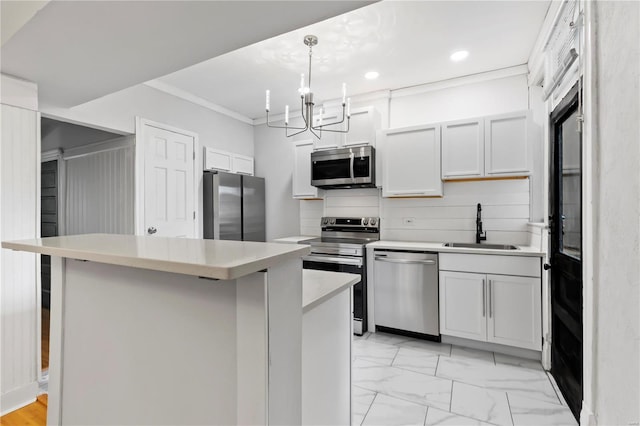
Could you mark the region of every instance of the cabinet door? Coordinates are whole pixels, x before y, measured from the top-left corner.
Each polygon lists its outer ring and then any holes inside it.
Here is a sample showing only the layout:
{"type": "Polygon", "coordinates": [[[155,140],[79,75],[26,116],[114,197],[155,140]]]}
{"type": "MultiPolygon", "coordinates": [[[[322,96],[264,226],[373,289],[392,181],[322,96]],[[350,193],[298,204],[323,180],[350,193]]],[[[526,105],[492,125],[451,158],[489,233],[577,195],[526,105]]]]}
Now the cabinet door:
{"type": "Polygon", "coordinates": [[[375,146],[375,136],[378,126],[376,118],[377,118],[377,111],[372,107],[356,109],[351,111],[351,115],[349,127],[349,131],[345,136],[344,146],[346,147],[360,145],[370,145],[375,146]]]}
{"type": "Polygon", "coordinates": [[[312,140],[308,140],[304,141],[299,141],[294,143],[294,163],[292,180],[292,186],[293,198],[298,198],[302,199],[318,197],[318,188],[311,185],[311,152],[312,154],[314,144],[312,140]]]}
{"type": "Polygon", "coordinates": [[[446,123],[442,125],[442,179],[455,179],[475,177],[482,177],[484,174],[484,126],[483,119],[469,120],[446,123]]]}
{"type": "Polygon", "coordinates": [[[204,169],[207,170],[216,169],[214,170],[228,171],[232,171],[232,153],[216,150],[209,148],[205,148],[205,154],[204,169]]]}
{"type": "Polygon", "coordinates": [[[487,334],[486,321],[486,303],[485,274],[481,274],[441,271],[439,277],[439,289],[440,329],[441,334],[477,340],[486,341],[487,334]]]}
{"type": "Polygon", "coordinates": [[[517,114],[512,113],[498,116],[489,117],[485,118],[485,176],[497,175],[501,176],[508,175],[528,175],[530,170],[529,141],[529,113],[525,111],[517,114]]]}
{"type": "MultiPolygon", "coordinates": [[[[341,147],[343,146],[344,133],[340,133],[327,131],[314,131],[322,137],[320,139],[314,138],[314,150],[327,149],[333,149],[341,147]]],[[[321,123],[325,125],[339,121],[342,117],[342,110],[340,107],[340,111],[334,110],[325,111],[322,117],[322,122],[319,114],[314,117],[314,125],[318,127],[321,123]]],[[[333,130],[342,130],[346,128],[346,118],[345,122],[339,125],[327,127],[333,130]]]]}
{"type": "Polygon", "coordinates": [[[250,157],[234,154],[232,160],[232,171],[235,173],[249,175],[254,176],[254,158],[250,157]]]}
{"type": "Polygon", "coordinates": [[[440,126],[436,125],[429,126],[418,126],[384,131],[384,157],[382,162],[383,166],[383,197],[406,196],[442,196],[443,191],[440,168],[440,126]]]}
{"type": "Polygon", "coordinates": [[[500,344],[518,347],[540,351],[542,346],[541,335],[541,283],[539,278],[522,277],[499,275],[487,275],[488,315],[488,341],[500,344]]]}

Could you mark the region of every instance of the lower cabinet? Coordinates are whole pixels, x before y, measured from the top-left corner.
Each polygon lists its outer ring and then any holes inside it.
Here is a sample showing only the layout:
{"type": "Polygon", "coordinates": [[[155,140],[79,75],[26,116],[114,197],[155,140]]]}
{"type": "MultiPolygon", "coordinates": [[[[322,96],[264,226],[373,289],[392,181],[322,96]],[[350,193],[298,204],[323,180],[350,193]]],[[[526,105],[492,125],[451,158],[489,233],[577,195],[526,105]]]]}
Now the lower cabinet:
{"type": "MultiPolygon", "coordinates": [[[[540,351],[542,347],[541,316],[541,284],[540,277],[519,276],[487,273],[486,268],[481,273],[441,270],[439,275],[440,295],[440,334],[540,351]]],[[[532,259],[539,263],[539,259],[532,259]]]]}

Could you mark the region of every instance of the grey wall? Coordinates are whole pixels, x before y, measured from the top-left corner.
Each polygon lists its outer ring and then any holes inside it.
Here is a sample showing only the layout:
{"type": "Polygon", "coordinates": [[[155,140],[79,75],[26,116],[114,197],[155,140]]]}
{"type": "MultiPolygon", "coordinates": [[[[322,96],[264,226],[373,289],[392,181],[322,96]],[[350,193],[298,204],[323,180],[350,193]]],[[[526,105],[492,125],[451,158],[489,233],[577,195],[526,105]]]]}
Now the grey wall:
{"type": "Polygon", "coordinates": [[[640,420],[640,318],[639,263],[640,205],[640,124],[639,88],[640,38],[640,2],[594,2],[597,22],[596,35],[598,115],[596,144],[593,148],[596,159],[594,178],[596,185],[594,196],[594,216],[597,226],[594,238],[595,261],[594,272],[596,309],[595,328],[596,365],[595,378],[595,405],[593,409],[599,425],[618,425],[637,424],[640,420]]]}
{"type": "Polygon", "coordinates": [[[67,149],[89,144],[100,142],[120,137],[121,135],[84,126],[68,123],[46,118],[41,118],[41,146],[42,152],[58,149],[67,149]]]}
{"type": "Polygon", "coordinates": [[[284,130],[268,128],[265,124],[254,127],[255,153],[255,175],[265,178],[266,212],[266,240],[270,241],[276,238],[299,235],[299,201],[292,199],[292,176],[293,154],[293,140],[284,136],[284,130]]]}

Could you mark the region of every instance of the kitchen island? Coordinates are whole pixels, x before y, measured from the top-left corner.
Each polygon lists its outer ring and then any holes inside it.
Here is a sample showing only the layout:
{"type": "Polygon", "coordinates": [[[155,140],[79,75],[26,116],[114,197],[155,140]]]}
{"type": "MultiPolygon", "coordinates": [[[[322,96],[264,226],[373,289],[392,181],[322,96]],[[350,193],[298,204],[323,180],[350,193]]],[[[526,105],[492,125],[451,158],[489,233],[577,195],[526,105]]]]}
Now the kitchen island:
{"type": "MultiPolygon", "coordinates": [[[[303,277],[301,257],[309,252],[308,246],[247,242],[94,234],[7,242],[2,243],[3,248],[52,255],[52,284],[48,424],[302,424],[302,369],[303,277]]],[[[355,280],[343,279],[338,289],[319,291],[317,304],[323,303],[355,280]]]]}

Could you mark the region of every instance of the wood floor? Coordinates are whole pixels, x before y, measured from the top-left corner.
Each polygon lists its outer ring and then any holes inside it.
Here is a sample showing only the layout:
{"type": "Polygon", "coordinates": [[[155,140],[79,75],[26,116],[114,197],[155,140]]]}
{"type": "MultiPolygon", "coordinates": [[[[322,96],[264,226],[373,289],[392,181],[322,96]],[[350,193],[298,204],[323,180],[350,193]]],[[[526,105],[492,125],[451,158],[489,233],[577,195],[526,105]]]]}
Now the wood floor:
{"type": "MultiPolygon", "coordinates": [[[[0,417],[0,426],[45,426],[46,422],[48,399],[48,395],[44,394],[37,397],[37,401],[18,410],[12,412],[4,416],[0,417]]],[[[48,369],[49,363],[49,340],[50,318],[50,310],[43,308],[41,317],[42,321],[41,344],[42,371],[48,369]]]]}
{"type": "Polygon", "coordinates": [[[50,310],[43,308],[41,317],[42,321],[41,342],[41,348],[42,370],[48,369],[49,363],[49,340],[50,318],[50,310]]]}
{"type": "Polygon", "coordinates": [[[5,426],[45,426],[46,422],[48,398],[47,394],[45,394],[38,396],[36,402],[28,405],[18,410],[12,412],[4,416],[0,417],[0,425],[5,426]]]}

